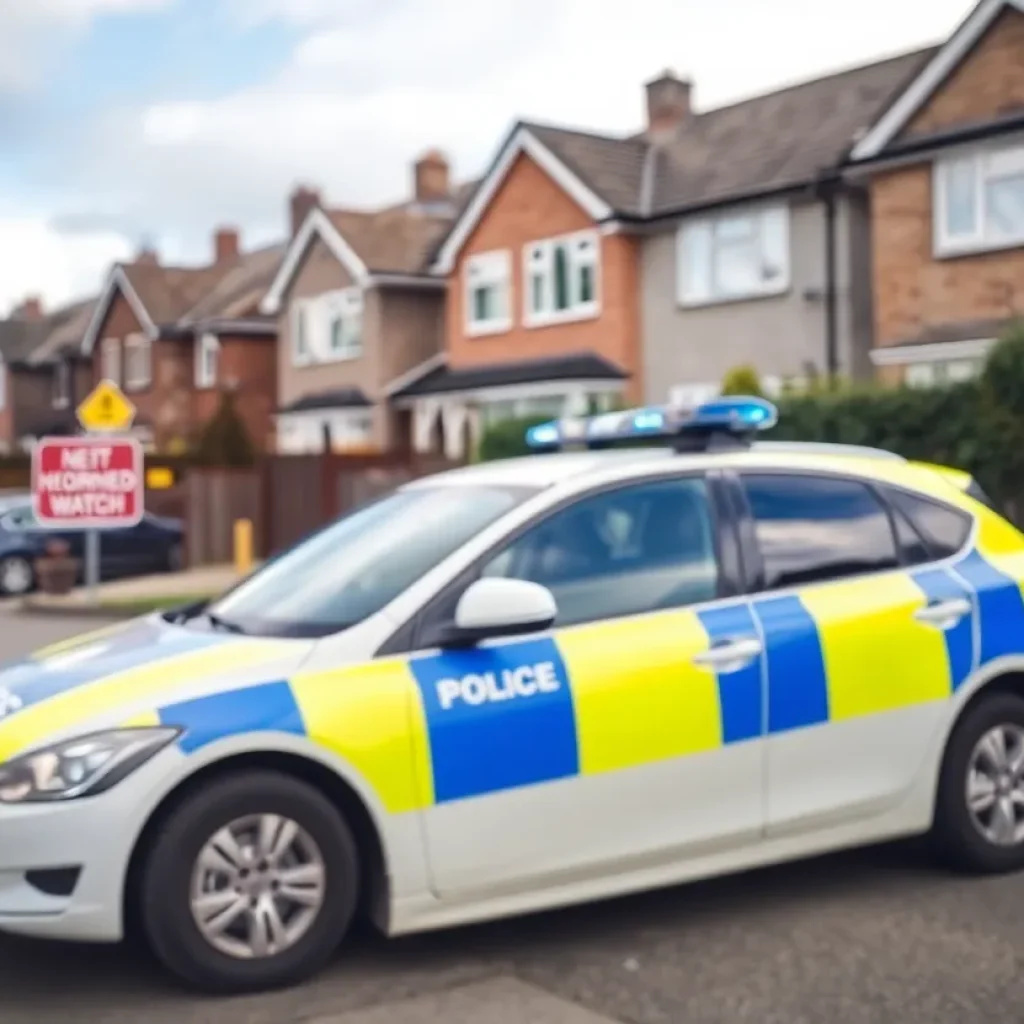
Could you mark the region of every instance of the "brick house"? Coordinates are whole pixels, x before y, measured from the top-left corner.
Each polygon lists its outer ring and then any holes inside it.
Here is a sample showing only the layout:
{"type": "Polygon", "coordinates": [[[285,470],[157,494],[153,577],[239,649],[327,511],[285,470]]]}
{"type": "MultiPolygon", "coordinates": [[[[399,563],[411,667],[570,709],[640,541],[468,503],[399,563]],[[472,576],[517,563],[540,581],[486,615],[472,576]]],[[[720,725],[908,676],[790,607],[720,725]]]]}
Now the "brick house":
{"type": "Polygon", "coordinates": [[[989,347],[1015,317],[1024,316],[1024,0],[983,0],[900,93],[852,151],[848,176],[866,185],[870,195],[876,344],[871,357],[882,380],[925,386],[976,374],[989,347]]]}
{"type": "Polygon", "coordinates": [[[214,258],[207,267],[164,267],[153,251],[143,251],[133,263],[117,264],[110,270],[82,342],[82,353],[90,362],[92,383],[108,378],[119,384],[137,408],[135,432],[148,446],[172,453],[186,449],[219,404],[221,391],[233,391],[236,407],[257,447],[265,450],[273,438],[273,410],[276,397],[276,322],[259,314],[258,304],[278,267],[284,247],[276,244],[243,254],[235,229],[218,229],[213,238],[214,258]]]}
{"type": "Polygon", "coordinates": [[[325,208],[315,190],[299,189],[293,197],[292,240],[261,308],[279,318],[277,447],[280,452],[367,451],[409,446],[409,414],[388,404],[387,384],[434,359],[442,346],[445,282],[427,273],[427,256],[451,223],[467,190],[451,186],[447,159],[433,150],[414,163],[412,197],[405,202],[375,211],[325,208]]]}
{"type": "Polygon", "coordinates": [[[94,305],[94,299],[77,301],[45,313],[38,298],[29,298],[0,325],[0,452],[18,451],[39,436],[69,434],[77,431],[75,409],[90,381],[89,369],[78,354],[94,305]]]}
{"type": "Polygon", "coordinates": [[[692,401],[717,391],[726,372],[740,364],[752,364],[774,389],[824,373],[869,378],[872,335],[867,198],[864,187],[844,180],[839,170],[858,134],[869,126],[935,52],[928,49],[866,65],[716,109],[694,110],[692,83],[669,72],[646,84],[647,123],[643,131],[623,138],[524,122],[516,125],[436,255],[433,270],[449,280],[444,363],[395,391],[394,402],[412,405],[420,444],[441,424],[446,444],[459,446],[458,436],[510,415],[564,413],[601,407],[619,395],[631,401],[692,401]]]}

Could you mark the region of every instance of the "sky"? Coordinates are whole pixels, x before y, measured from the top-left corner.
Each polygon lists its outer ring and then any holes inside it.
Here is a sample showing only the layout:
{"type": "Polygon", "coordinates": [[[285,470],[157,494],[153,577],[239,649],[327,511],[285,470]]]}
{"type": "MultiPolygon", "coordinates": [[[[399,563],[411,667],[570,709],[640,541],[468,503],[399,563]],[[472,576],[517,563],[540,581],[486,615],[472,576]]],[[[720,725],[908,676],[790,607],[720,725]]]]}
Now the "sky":
{"type": "Polygon", "coordinates": [[[519,117],[609,132],[632,132],[643,124],[643,82],[668,68],[693,79],[695,108],[706,109],[808,78],[940,41],[968,14],[971,0],[859,0],[853,5],[804,0],[364,0],[0,0],[0,316],[28,295],[40,295],[48,308],[98,291],[111,262],[129,258],[143,244],[156,246],[164,263],[208,262],[216,226],[237,226],[246,248],[277,239],[284,234],[288,192],[299,181],[318,187],[331,205],[372,206],[402,198],[411,186],[411,161],[430,147],[447,153],[458,181],[481,174],[510,125],[519,117]]]}

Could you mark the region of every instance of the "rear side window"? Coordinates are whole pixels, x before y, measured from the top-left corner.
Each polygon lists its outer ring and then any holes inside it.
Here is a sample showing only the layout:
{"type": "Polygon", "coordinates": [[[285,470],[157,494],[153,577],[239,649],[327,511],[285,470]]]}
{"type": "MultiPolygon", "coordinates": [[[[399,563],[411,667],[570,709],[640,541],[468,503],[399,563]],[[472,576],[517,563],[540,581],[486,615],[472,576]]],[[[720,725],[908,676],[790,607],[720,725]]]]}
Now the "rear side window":
{"type": "Polygon", "coordinates": [[[966,513],[906,491],[893,490],[887,495],[897,512],[906,518],[923,540],[932,559],[948,558],[958,552],[966,542],[971,529],[972,520],[966,513]]]}
{"type": "Polygon", "coordinates": [[[753,518],[764,567],[763,589],[771,590],[896,568],[900,563],[888,512],[870,488],[856,481],[810,475],[752,474],[741,477],[753,518]]]}

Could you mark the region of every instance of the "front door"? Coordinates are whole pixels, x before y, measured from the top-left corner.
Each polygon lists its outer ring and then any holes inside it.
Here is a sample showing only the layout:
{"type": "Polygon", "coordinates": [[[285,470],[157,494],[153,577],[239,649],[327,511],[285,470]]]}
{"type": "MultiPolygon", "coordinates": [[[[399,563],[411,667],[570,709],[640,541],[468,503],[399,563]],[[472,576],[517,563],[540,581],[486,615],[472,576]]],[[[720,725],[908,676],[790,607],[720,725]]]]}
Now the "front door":
{"type": "Polygon", "coordinates": [[[769,473],[742,475],[742,488],[752,516],[761,563],[760,593],[751,603],[765,638],[769,688],[767,758],[767,831],[771,837],[879,814],[897,805],[909,790],[946,715],[949,696],[971,670],[973,662],[973,608],[968,589],[949,570],[933,563],[908,521],[891,512],[881,495],[865,482],[845,477],[807,474],[769,473]]]}
{"type": "Polygon", "coordinates": [[[434,801],[425,814],[425,832],[435,889],[442,896],[513,893],[516,889],[561,884],[610,871],[640,870],[760,839],[763,823],[762,729],[764,697],[760,642],[746,601],[728,596],[716,553],[716,519],[710,486],[702,476],[630,484],[581,497],[536,523],[479,567],[478,574],[530,579],[551,588],[560,611],[555,629],[544,635],[413,657],[411,666],[421,693],[429,741],[434,801]]]}

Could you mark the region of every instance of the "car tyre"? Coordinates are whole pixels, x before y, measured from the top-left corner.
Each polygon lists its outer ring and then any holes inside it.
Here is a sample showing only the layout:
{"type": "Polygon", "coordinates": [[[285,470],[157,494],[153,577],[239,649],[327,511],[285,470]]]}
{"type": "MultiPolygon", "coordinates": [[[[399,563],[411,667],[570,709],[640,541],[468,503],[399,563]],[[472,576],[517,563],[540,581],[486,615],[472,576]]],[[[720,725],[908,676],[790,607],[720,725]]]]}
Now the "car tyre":
{"type": "Polygon", "coordinates": [[[184,547],[180,542],[176,542],[168,548],[166,558],[166,571],[170,573],[181,572],[184,568],[184,547]]]}
{"type": "Polygon", "coordinates": [[[998,692],[983,696],[962,715],[948,742],[940,775],[932,837],[933,847],[941,859],[956,870],[982,874],[1006,873],[1024,868],[1024,699],[1010,693],[998,692]]]}
{"type": "Polygon", "coordinates": [[[0,559],[0,595],[7,597],[22,596],[31,592],[34,586],[35,578],[33,566],[27,558],[19,555],[11,555],[0,559]]]}
{"type": "MultiPolygon", "coordinates": [[[[349,826],[334,805],[317,789],[290,776],[273,771],[249,770],[218,779],[197,789],[161,823],[144,865],[139,894],[141,924],[145,937],[160,963],[185,986],[207,993],[226,994],[261,991],[292,986],[314,975],[328,962],[347,933],[357,909],[360,886],[360,866],[356,844],[349,826]],[[219,948],[203,934],[192,907],[200,854],[208,854],[210,840],[236,822],[275,816],[293,824],[319,854],[324,880],[318,910],[302,936],[278,951],[246,959],[219,948]]],[[[245,911],[238,927],[252,926],[245,911]]],[[[229,881],[218,894],[236,892],[229,881]]]]}

